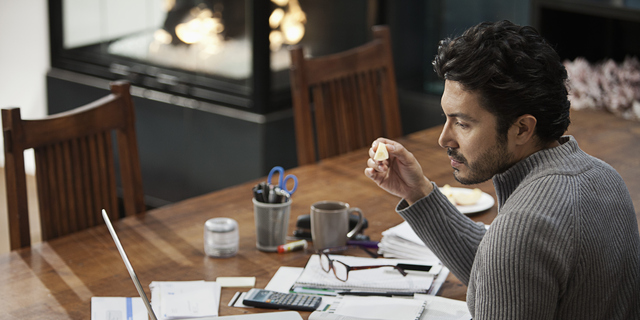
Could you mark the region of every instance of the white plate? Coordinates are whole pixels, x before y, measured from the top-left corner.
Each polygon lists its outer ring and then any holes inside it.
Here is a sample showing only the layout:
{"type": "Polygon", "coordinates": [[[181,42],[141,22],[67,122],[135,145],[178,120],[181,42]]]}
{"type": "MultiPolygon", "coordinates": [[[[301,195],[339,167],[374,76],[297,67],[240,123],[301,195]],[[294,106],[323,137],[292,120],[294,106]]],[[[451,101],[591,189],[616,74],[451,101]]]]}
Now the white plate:
{"type": "MultiPolygon", "coordinates": [[[[455,205],[458,210],[462,213],[466,215],[470,215],[471,214],[480,212],[489,209],[493,206],[495,202],[494,198],[490,195],[484,192],[482,192],[480,199],[474,204],[465,206],[455,205]]],[[[451,187],[451,192],[456,193],[469,193],[473,190],[468,188],[463,188],[451,187]]]]}

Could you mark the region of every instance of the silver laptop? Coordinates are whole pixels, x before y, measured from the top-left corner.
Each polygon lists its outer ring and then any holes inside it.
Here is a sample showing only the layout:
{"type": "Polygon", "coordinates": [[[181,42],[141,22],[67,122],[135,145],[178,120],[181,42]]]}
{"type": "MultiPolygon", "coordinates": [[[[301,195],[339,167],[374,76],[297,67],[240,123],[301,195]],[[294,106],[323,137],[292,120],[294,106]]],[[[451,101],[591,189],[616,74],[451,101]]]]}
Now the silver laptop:
{"type": "MultiPolygon", "coordinates": [[[[108,216],[107,212],[103,208],[102,212],[102,216],[112,237],[135,286],[147,309],[149,318],[153,320],[158,320],[136,274],[127,256],[115,231],[108,216]]],[[[219,319],[228,320],[302,320],[302,318],[298,312],[294,311],[284,311],[280,312],[274,312],[236,315],[216,317],[205,317],[197,318],[200,320],[215,320],[219,319]]]]}

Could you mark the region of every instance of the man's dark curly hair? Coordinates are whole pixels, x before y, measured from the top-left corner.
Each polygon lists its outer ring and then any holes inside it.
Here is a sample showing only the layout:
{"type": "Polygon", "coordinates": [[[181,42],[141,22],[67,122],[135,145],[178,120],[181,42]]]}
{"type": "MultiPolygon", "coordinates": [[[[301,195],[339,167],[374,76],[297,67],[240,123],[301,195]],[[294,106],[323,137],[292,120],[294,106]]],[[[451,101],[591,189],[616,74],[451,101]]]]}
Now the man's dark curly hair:
{"type": "Polygon", "coordinates": [[[541,143],[548,143],[559,139],[569,126],[570,103],[567,96],[567,72],[557,53],[533,27],[520,26],[505,20],[497,22],[483,22],[465,31],[462,36],[453,39],[449,38],[440,41],[437,56],[433,62],[434,70],[443,79],[459,82],[465,90],[478,92],[481,98],[480,105],[498,118],[498,135],[504,140],[509,128],[520,115],[529,114],[538,119],[535,132],[541,143]]]}

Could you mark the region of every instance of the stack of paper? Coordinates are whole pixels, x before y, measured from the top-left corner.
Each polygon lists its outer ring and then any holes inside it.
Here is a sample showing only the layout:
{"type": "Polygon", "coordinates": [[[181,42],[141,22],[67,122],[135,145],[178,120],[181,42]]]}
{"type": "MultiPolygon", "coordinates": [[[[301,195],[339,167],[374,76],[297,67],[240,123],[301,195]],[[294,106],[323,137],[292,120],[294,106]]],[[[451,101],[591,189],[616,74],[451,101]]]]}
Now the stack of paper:
{"type": "Polygon", "coordinates": [[[439,261],[439,260],[432,251],[428,248],[411,228],[406,221],[381,233],[382,234],[382,238],[379,244],[379,254],[382,254],[386,258],[416,259],[421,260],[432,260],[439,261]]]}
{"type": "Polygon", "coordinates": [[[150,285],[152,300],[152,307],[158,318],[159,319],[170,319],[191,318],[211,316],[218,316],[221,287],[216,282],[206,281],[154,281],[150,285]]]}
{"type": "MultiPolygon", "coordinates": [[[[386,258],[390,258],[413,259],[425,261],[429,261],[433,265],[442,263],[437,257],[424,243],[413,230],[406,221],[383,232],[382,233],[382,238],[379,244],[379,249],[378,253],[383,255],[386,258]]],[[[449,274],[449,270],[445,267],[442,267],[440,272],[436,275],[432,286],[428,292],[434,295],[437,293],[449,274]]]]}

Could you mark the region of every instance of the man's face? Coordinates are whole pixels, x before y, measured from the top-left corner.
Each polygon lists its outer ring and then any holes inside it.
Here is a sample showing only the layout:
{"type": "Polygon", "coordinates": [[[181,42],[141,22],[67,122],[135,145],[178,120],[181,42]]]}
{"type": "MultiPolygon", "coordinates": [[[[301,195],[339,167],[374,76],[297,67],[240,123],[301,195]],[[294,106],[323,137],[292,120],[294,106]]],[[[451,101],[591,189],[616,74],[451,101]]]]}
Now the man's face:
{"type": "Polygon", "coordinates": [[[507,138],[499,139],[497,129],[497,120],[495,116],[480,106],[480,97],[478,93],[463,90],[462,85],[458,82],[446,80],[444,93],[441,99],[441,105],[446,118],[446,122],[438,142],[442,147],[447,149],[456,180],[463,184],[473,184],[480,183],[492,178],[495,174],[503,172],[515,162],[513,153],[509,150],[507,138]]]}

